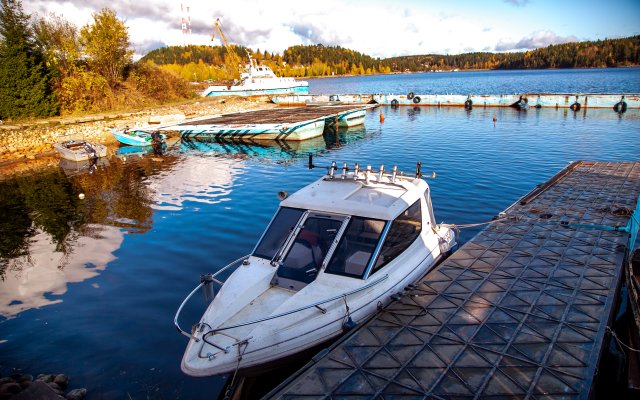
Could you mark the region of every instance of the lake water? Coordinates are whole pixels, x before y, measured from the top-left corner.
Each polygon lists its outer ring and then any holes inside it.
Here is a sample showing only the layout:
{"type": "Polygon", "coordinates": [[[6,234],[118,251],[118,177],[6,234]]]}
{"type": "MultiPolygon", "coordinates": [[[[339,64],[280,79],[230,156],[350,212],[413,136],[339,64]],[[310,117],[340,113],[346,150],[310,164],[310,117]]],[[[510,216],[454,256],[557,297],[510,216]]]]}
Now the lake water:
{"type": "MultiPolygon", "coordinates": [[[[194,398],[205,393],[211,399],[221,390],[225,377],[191,378],[181,373],[179,365],[187,340],[173,328],[173,316],[181,301],[198,282],[200,274],[210,272],[251,251],[278,204],[277,191],[292,192],[320,177],[322,170],[306,170],[307,153],[314,153],[316,164],[328,164],[332,161],[389,166],[397,164],[401,170],[413,171],[416,161],[422,161],[424,171],[434,170],[438,177],[430,182],[437,221],[461,224],[487,221],[573,160],[620,161],[640,160],[640,110],[629,110],[620,116],[611,110],[584,109],[576,113],[569,110],[544,109],[521,112],[512,109],[403,107],[395,109],[382,107],[368,111],[364,126],[300,143],[273,143],[267,147],[244,143],[186,142],[175,144],[161,160],[148,155],[112,158],[93,173],[63,167],[0,182],[0,371],[6,374],[14,367],[29,373],[64,373],[71,376],[71,386],[89,388],[89,399],[194,398]],[[386,117],[384,123],[378,122],[381,111],[386,117]]],[[[312,91],[353,92],[351,84],[368,89],[359,91],[427,92],[431,83],[414,84],[417,75],[397,75],[382,77],[339,78],[311,81],[312,91]]],[[[549,71],[547,79],[566,82],[549,91],[567,92],[583,78],[591,82],[593,74],[602,74],[600,81],[616,81],[621,73],[635,75],[635,84],[624,91],[640,92],[636,69],[603,71],[549,71]]],[[[460,85],[471,89],[475,81],[482,85],[475,92],[496,92],[504,82],[484,83],[488,73],[450,73],[468,77],[460,85]]],[[[198,299],[184,312],[183,327],[197,321],[205,304],[198,299]]],[[[543,82],[543,72],[499,72],[492,79],[526,80],[532,74],[543,82]]],[[[468,241],[481,227],[462,231],[461,241],[468,241]]],[[[429,77],[444,74],[419,74],[429,77]]]]}
{"type": "Polygon", "coordinates": [[[520,70],[426,73],[383,75],[363,77],[348,77],[336,79],[309,79],[309,90],[311,94],[344,93],[360,93],[364,94],[381,93],[405,94],[411,92],[418,94],[510,94],[533,93],[622,93],[640,94],[640,68],[620,68],[616,69],[554,70],[520,70]]]}

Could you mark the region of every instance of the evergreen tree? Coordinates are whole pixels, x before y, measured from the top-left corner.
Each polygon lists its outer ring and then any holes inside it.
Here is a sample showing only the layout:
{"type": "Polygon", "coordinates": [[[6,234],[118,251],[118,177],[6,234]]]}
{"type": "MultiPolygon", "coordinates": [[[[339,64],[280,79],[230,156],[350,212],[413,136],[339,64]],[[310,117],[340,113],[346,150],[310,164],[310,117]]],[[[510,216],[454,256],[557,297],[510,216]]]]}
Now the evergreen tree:
{"type": "Polygon", "coordinates": [[[21,0],[0,0],[0,118],[11,118],[27,116],[43,117],[57,114],[57,103],[50,84],[50,75],[45,63],[44,57],[35,44],[33,29],[30,25],[30,16],[23,12],[21,0]]]}

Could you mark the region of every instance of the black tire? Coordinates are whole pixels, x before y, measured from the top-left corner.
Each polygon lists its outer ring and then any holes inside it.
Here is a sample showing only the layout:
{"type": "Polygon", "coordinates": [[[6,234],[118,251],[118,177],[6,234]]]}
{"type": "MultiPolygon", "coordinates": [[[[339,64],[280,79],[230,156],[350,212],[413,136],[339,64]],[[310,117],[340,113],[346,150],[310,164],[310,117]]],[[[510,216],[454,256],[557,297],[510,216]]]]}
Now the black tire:
{"type": "Polygon", "coordinates": [[[536,104],[535,107],[536,109],[540,109],[542,106],[540,104],[536,104]]]}
{"type": "Polygon", "coordinates": [[[623,101],[620,101],[614,105],[613,110],[618,113],[622,113],[626,112],[627,108],[627,103],[623,101]]]}
{"type": "Polygon", "coordinates": [[[392,108],[393,107],[398,107],[399,103],[397,99],[393,99],[390,104],[392,108]]]}
{"type": "Polygon", "coordinates": [[[415,96],[413,99],[413,103],[417,104],[420,103],[421,99],[419,96],[415,96]]]}
{"type": "Polygon", "coordinates": [[[576,102],[574,103],[570,106],[570,109],[573,111],[579,111],[581,107],[580,103],[576,102]]]}
{"type": "Polygon", "coordinates": [[[407,95],[407,99],[412,100],[410,99],[414,98],[414,92],[409,92],[407,95]]]}
{"type": "Polygon", "coordinates": [[[473,105],[473,103],[471,99],[467,99],[464,104],[464,108],[467,110],[471,110],[473,105]]]}

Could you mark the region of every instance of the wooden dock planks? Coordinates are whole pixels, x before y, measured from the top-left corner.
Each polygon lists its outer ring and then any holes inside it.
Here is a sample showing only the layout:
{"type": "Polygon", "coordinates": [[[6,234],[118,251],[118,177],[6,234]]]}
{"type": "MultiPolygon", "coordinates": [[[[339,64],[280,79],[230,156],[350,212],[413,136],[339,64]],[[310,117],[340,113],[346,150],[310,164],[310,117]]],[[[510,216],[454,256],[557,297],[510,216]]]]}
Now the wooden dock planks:
{"type": "Polygon", "coordinates": [[[640,162],[577,162],[564,170],[538,193],[526,197],[505,211],[504,217],[482,231],[371,320],[313,364],[302,370],[294,380],[272,392],[273,398],[451,398],[462,399],[491,398],[586,398],[590,395],[607,325],[613,310],[616,293],[623,274],[623,263],[630,233],[605,228],[626,226],[640,194],[640,162]]]}

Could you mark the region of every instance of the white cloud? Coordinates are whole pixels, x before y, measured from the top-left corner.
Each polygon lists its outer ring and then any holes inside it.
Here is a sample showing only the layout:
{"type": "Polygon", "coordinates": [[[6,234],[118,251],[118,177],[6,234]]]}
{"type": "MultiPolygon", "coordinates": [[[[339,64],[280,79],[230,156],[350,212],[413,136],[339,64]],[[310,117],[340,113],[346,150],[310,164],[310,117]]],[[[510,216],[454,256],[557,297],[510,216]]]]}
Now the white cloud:
{"type": "Polygon", "coordinates": [[[528,50],[545,47],[554,44],[559,44],[563,43],[574,42],[578,40],[575,36],[571,35],[571,36],[562,37],[557,35],[551,31],[546,30],[542,31],[533,32],[529,37],[523,37],[517,42],[507,39],[501,39],[495,47],[496,51],[524,50],[528,50]]]}
{"type": "MultiPolygon", "coordinates": [[[[305,2],[304,6],[297,0],[280,0],[276,2],[261,0],[243,0],[214,2],[202,0],[184,0],[183,5],[188,6],[191,22],[191,36],[183,35],[181,29],[181,4],[172,0],[155,0],[151,2],[132,2],[128,0],[113,0],[107,4],[101,0],[31,0],[24,4],[25,11],[43,14],[54,12],[81,26],[90,22],[92,13],[106,6],[116,11],[118,17],[124,20],[129,29],[131,43],[138,56],[161,46],[192,44],[221,44],[219,37],[212,43],[211,36],[215,19],[220,18],[229,41],[251,48],[280,53],[289,46],[305,44],[337,45],[379,58],[404,55],[437,54],[457,54],[472,49],[485,49],[494,45],[497,51],[538,47],[571,40],[576,37],[559,37],[550,31],[537,31],[529,37],[521,39],[505,39],[513,29],[513,22],[498,19],[499,12],[481,7],[461,10],[447,6],[424,2],[390,2],[374,0],[360,1],[326,0],[322,2],[305,2]]],[[[521,5],[529,4],[527,0],[507,0],[510,4],[521,5]]],[[[503,3],[499,7],[504,9],[513,7],[503,3]]],[[[530,25],[526,31],[535,29],[536,25],[530,25]]]]}

